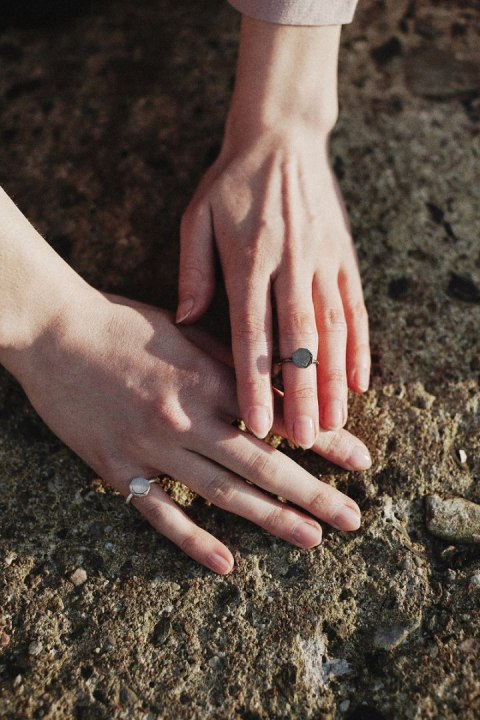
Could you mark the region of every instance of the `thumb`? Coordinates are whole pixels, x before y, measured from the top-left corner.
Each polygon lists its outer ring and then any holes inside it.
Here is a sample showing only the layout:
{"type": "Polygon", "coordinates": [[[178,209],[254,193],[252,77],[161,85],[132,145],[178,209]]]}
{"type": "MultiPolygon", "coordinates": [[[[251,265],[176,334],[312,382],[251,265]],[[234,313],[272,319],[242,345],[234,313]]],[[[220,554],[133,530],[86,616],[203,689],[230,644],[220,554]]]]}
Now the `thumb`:
{"type": "Polygon", "coordinates": [[[198,319],[207,309],[213,296],[215,285],[214,246],[213,233],[210,206],[206,203],[194,207],[190,206],[183,215],[181,223],[180,236],[179,298],[176,315],[176,323],[192,322],[198,319]]]}

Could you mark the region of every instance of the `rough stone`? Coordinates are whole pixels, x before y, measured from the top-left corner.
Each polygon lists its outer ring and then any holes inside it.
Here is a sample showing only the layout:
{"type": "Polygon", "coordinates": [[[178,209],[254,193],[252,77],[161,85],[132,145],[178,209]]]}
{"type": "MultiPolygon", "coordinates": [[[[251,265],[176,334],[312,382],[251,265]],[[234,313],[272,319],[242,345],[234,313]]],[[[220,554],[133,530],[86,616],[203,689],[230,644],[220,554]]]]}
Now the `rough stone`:
{"type": "Polygon", "coordinates": [[[443,499],[436,495],[430,495],[426,500],[427,527],[430,533],[450,542],[469,543],[480,544],[480,505],[460,497],[443,499]]]}

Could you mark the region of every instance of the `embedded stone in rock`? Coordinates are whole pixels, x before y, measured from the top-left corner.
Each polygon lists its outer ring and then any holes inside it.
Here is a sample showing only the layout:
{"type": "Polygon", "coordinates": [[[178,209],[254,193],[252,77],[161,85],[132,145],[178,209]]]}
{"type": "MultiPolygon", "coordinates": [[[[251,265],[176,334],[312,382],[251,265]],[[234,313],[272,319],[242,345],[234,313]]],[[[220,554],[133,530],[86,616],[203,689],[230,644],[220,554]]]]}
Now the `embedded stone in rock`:
{"type": "Polygon", "coordinates": [[[379,627],[375,632],[373,643],[375,648],[386,650],[392,650],[404,642],[412,632],[418,628],[420,624],[420,619],[417,619],[409,623],[396,625],[387,628],[385,627],[379,627]]]}
{"type": "Polygon", "coordinates": [[[426,525],[430,533],[445,540],[456,542],[480,544],[480,505],[459,497],[455,498],[443,499],[436,495],[431,495],[426,498],[426,525]]]}
{"type": "Polygon", "coordinates": [[[313,359],[313,355],[308,349],[304,348],[298,348],[292,355],[292,360],[295,365],[300,368],[305,368],[309,367],[312,363],[313,359]]]}
{"type": "Polygon", "coordinates": [[[480,304],[480,289],[468,275],[459,275],[453,272],[450,274],[450,280],[447,289],[447,293],[450,297],[474,304],[480,304]]]}
{"type": "Polygon", "coordinates": [[[87,572],[82,568],[77,568],[69,577],[70,581],[76,586],[79,586],[86,582],[87,578],[87,572]]]}

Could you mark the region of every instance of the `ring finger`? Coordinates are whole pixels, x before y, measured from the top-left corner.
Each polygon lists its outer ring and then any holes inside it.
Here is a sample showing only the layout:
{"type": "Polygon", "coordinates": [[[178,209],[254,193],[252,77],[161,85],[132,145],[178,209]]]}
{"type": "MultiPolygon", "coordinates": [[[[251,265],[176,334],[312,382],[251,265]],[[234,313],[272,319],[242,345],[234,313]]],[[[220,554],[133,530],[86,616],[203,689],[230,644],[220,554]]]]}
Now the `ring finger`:
{"type": "Polygon", "coordinates": [[[282,374],[285,394],[284,401],[284,419],[288,437],[304,449],[310,448],[314,444],[319,428],[319,421],[316,376],[316,366],[310,362],[309,353],[312,359],[316,359],[318,340],[310,282],[307,288],[298,281],[289,282],[279,277],[275,284],[275,291],[278,319],[279,347],[281,359],[288,362],[282,362],[282,374]],[[306,352],[296,354],[300,348],[306,352]]]}
{"type": "MultiPolygon", "coordinates": [[[[206,531],[196,525],[166,493],[157,484],[153,482],[147,495],[143,497],[133,497],[131,503],[155,529],[174,543],[184,552],[194,560],[220,574],[225,574],[231,571],[234,562],[230,550],[216,538],[206,531]]],[[[122,486],[122,493],[128,495],[128,484],[125,484],[125,490],[122,486]]]]}

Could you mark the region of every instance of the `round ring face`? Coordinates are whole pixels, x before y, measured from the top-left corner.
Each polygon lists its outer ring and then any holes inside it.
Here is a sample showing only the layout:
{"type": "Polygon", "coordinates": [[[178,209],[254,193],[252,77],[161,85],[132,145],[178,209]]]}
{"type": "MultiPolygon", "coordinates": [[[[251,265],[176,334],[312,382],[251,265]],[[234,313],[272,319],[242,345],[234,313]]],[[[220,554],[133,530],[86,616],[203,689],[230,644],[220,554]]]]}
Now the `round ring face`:
{"type": "Polygon", "coordinates": [[[298,348],[292,355],[292,361],[295,366],[299,368],[307,368],[312,364],[313,360],[313,355],[308,349],[304,348],[298,348]]]}
{"type": "Polygon", "coordinates": [[[131,480],[130,485],[130,490],[131,494],[135,497],[144,497],[149,493],[150,489],[150,484],[147,478],[141,477],[136,477],[131,480]]]}

